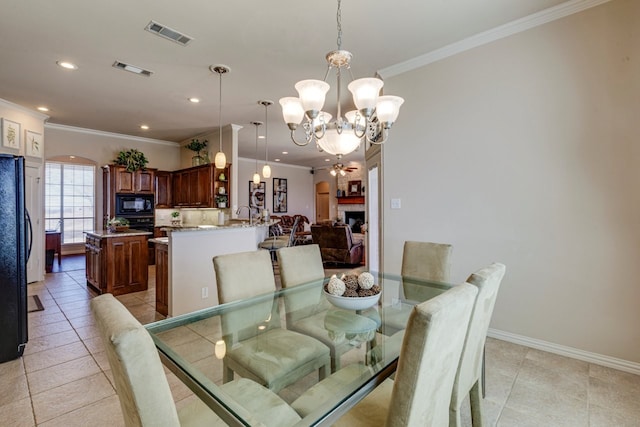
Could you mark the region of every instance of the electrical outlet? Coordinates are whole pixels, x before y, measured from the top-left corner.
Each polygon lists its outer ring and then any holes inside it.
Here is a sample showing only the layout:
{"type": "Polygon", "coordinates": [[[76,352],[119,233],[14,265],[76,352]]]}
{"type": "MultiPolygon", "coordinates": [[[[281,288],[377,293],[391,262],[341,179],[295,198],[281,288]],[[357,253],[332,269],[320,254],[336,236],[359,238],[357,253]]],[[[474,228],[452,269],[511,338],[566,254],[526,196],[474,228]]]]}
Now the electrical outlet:
{"type": "Polygon", "coordinates": [[[208,298],[208,287],[203,287],[201,290],[202,299],[208,298]]]}

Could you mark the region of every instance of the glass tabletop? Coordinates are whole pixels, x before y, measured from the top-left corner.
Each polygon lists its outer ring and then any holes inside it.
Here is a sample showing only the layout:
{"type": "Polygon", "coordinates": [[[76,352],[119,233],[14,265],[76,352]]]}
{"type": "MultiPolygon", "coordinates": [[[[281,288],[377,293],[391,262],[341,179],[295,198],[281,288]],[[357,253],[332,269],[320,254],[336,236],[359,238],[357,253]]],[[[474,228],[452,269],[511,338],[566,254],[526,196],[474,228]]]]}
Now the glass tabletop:
{"type": "MultiPolygon", "coordinates": [[[[278,395],[300,415],[301,421],[297,425],[329,425],[333,422],[395,371],[406,323],[413,306],[436,296],[451,288],[451,284],[425,281],[387,274],[374,274],[375,282],[381,287],[380,298],[373,298],[372,306],[355,309],[345,309],[330,303],[326,295],[325,286],[329,278],[175,317],[146,325],[166,366],[229,425],[254,425],[258,420],[243,407],[243,402],[228,395],[224,388],[223,362],[231,353],[241,351],[243,345],[251,340],[253,346],[247,357],[257,356],[248,363],[267,363],[258,357],[261,345],[269,345],[269,331],[284,329],[314,337],[322,335],[336,351],[338,361],[321,381],[318,374],[310,374],[277,391],[278,395]]],[[[282,348],[282,354],[286,356],[288,349],[282,348]]]]}

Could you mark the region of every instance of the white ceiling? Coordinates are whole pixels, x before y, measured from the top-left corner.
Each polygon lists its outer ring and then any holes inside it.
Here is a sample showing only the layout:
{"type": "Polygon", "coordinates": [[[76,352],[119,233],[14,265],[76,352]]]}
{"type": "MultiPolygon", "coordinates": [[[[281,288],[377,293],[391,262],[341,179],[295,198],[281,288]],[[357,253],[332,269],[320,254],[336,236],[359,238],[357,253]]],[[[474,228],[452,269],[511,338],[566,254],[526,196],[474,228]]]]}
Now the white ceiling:
{"type": "MultiPolygon", "coordinates": [[[[304,78],[322,79],[326,69],[325,53],[336,48],[336,1],[315,2],[296,0],[263,1],[141,0],[88,1],[84,0],[5,0],[0,15],[0,98],[33,109],[41,105],[49,106],[50,123],[66,125],[177,142],[216,129],[218,124],[218,76],[208,71],[211,64],[226,64],[232,71],[223,77],[223,123],[241,124],[239,153],[241,157],[255,157],[255,129],[249,122],[264,119],[264,108],[256,103],[262,98],[276,102],[269,110],[269,134],[270,158],[280,157],[285,163],[324,167],[327,154],[318,153],[314,146],[297,147],[291,142],[277,102],[280,97],[296,95],[294,84],[304,78]],[[158,37],[143,29],[152,20],[187,34],[195,39],[186,47],[158,37]],[[150,78],[115,69],[111,65],[117,60],[154,71],[150,78]],[[56,66],[57,60],[72,61],[80,67],[74,72],[56,66]],[[193,96],[201,98],[200,104],[192,104],[186,99],[193,96]],[[147,132],[138,129],[143,122],[151,127],[147,132]]],[[[406,0],[400,1],[344,0],[342,5],[343,47],[353,53],[352,71],[355,78],[373,76],[377,71],[559,4],[566,0],[406,0]]],[[[327,80],[332,86],[327,100],[335,100],[335,77],[327,80]]],[[[335,102],[330,102],[325,109],[334,113],[335,102]]],[[[345,163],[356,156],[362,152],[344,157],[345,163]]],[[[402,112],[396,126],[401,126],[402,112]]],[[[261,145],[259,157],[265,152],[261,145]]]]}

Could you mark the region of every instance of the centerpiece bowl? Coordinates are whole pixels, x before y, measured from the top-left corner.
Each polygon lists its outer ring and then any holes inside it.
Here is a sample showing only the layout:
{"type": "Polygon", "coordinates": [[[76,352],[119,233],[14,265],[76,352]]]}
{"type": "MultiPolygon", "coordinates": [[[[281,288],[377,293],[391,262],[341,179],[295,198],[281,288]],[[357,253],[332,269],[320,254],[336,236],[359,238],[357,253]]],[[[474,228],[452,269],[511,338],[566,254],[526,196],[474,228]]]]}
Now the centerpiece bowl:
{"type": "Polygon", "coordinates": [[[351,310],[363,310],[371,307],[377,304],[380,298],[381,292],[371,296],[354,297],[350,297],[340,296],[334,295],[324,290],[324,293],[328,301],[335,306],[339,308],[351,310]]]}

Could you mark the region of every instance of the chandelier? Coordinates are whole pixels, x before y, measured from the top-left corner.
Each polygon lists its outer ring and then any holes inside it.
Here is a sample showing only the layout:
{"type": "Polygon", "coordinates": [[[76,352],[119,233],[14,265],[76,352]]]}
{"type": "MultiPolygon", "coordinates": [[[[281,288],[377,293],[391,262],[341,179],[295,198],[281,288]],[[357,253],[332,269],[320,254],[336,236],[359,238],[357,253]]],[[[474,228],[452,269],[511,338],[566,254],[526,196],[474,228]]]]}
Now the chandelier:
{"type": "Polygon", "coordinates": [[[352,55],[349,51],[341,49],[342,40],[341,13],[341,0],[338,0],[337,19],[337,49],[325,55],[328,65],[324,80],[302,80],[295,84],[299,97],[286,97],[280,99],[284,120],[291,132],[291,139],[297,146],[305,146],[314,140],[319,150],[341,157],[358,149],[363,138],[371,144],[381,144],[387,141],[389,130],[397,118],[403,98],[395,96],[378,96],[384,82],[377,78],[362,78],[354,81],[350,66],[352,55]],[[330,86],[326,81],[331,69],[335,69],[337,77],[337,115],[333,121],[331,114],[322,110],[330,86]],[[341,78],[343,69],[348,71],[352,81],[347,85],[357,110],[347,112],[343,118],[341,112],[340,100],[341,90],[341,78]],[[304,130],[304,140],[300,141],[296,139],[295,131],[301,123],[304,130]]]}

